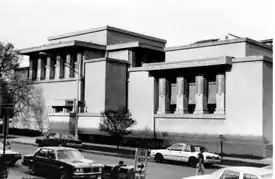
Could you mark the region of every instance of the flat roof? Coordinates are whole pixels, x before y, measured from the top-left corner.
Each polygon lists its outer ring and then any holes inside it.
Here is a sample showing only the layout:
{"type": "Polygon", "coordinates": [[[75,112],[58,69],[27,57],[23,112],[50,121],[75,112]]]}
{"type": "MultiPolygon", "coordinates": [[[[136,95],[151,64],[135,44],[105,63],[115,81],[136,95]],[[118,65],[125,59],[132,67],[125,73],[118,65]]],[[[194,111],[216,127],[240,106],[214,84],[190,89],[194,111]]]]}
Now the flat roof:
{"type": "Polygon", "coordinates": [[[138,41],[134,42],[132,42],[117,44],[107,45],[106,49],[109,51],[116,50],[128,49],[133,48],[137,48],[137,47],[149,49],[159,51],[164,51],[164,48],[159,47],[148,44],[142,43],[138,41]]]}
{"type": "Polygon", "coordinates": [[[151,63],[145,64],[142,67],[138,68],[132,68],[131,71],[157,71],[161,70],[178,69],[184,68],[201,67],[209,66],[224,65],[232,65],[232,58],[234,57],[225,56],[221,56],[223,57],[217,57],[200,59],[196,59],[185,61],[166,62],[151,63]]]}
{"type": "Polygon", "coordinates": [[[142,34],[130,31],[118,28],[110,26],[105,26],[101,27],[93,28],[90,29],[79,31],[68,33],[63,34],[59,35],[53,36],[48,37],[48,40],[55,40],[69,37],[81,35],[87,34],[100,31],[108,30],[117,32],[133,36],[139,37],[145,39],[146,39],[163,43],[166,43],[166,40],[159,38],[154,37],[142,34]]]}
{"type": "Polygon", "coordinates": [[[67,47],[76,46],[88,48],[98,49],[103,50],[104,50],[107,48],[103,45],[101,45],[89,42],[82,41],[76,40],[72,40],[70,41],[66,41],[54,43],[47,44],[40,46],[32,47],[19,50],[21,54],[28,54],[30,53],[42,51],[54,49],[67,47]]]}
{"type": "Polygon", "coordinates": [[[237,39],[224,40],[216,41],[201,43],[195,43],[187,45],[180,46],[170,47],[165,48],[166,53],[168,51],[184,50],[187,49],[198,48],[210,46],[226,45],[227,44],[238,43],[245,42],[253,44],[258,46],[264,48],[268,49],[272,51],[272,47],[270,47],[270,46],[255,40],[253,40],[249,38],[235,38],[237,39]]]}

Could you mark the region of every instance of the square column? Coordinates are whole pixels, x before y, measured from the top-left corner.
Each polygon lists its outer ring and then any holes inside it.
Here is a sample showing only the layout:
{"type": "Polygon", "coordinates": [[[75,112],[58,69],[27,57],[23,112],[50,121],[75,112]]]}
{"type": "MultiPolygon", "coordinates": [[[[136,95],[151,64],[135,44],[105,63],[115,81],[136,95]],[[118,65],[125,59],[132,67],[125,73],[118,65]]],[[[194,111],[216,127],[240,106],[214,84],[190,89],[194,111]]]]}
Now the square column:
{"type": "Polygon", "coordinates": [[[208,113],[207,105],[208,103],[207,97],[208,91],[208,84],[206,80],[203,75],[199,75],[197,76],[196,77],[196,86],[195,103],[195,107],[194,114],[203,114],[208,113]]]}
{"type": "Polygon", "coordinates": [[[37,63],[37,80],[41,80],[41,73],[42,63],[42,59],[40,58],[38,58],[37,63]]]}
{"type": "Polygon", "coordinates": [[[71,64],[71,56],[72,55],[68,54],[66,56],[66,61],[64,65],[65,65],[65,78],[70,78],[70,74],[71,64]]]}
{"type": "Polygon", "coordinates": [[[217,88],[216,99],[216,108],[214,113],[217,114],[224,114],[225,112],[225,80],[224,82],[225,77],[224,74],[217,74],[216,77],[216,84],[217,88]]]}
{"type": "Polygon", "coordinates": [[[188,97],[189,85],[187,79],[183,77],[177,77],[176,92],[176,109],[175,113],[178,114],[184,114],[188,113],[188,97]]]}
{"type": "Polygon", "coordinates": [[[157,113],[160,114],[165,114],[170,112],[170,85],[169,81],[165,78],[159,78],[159,98],[158,103],[159,101],[158,109],[157,113]]]}
{"type": "Polygon", "coordinates": [[[130,67],[135,67],[136,65],[136,56],[134,51],[130,50],[128,51],[129,59],[130,60],[128,60],[130,64],[130,67]]]}
{"type": "MultiPolygon", "coordinates": [[[[74,66],[77,67],[76,73],[75,77],[76,75],[77,81],[77,99],[80,101],[84,101],[84,85],[83,81],[84,82],[82,78],[83,76],[83,67],[84,67],[83,63],[84,59],[82,58],[84,58],[82,53],[80,52],[78,52],[77,55],[77,64],[74,66]]],[[[78,109],[81,112],[83,112],[84,109],[83,106],[78,106],[78,107],[77,111],[78,109]]]]}
{"type": "Polygon", "coordinates": [[[34,66],[33,67],[34,63],[32,58],[30,58],[29,61],[29,80],[33,80],[34,78],[33,74],[33,70],[34,66]]]}
{"type": "Polygon", "coordinates": [[[46,74],[45,79],[48,80],[50,79],[50,75],[51,65],[52,61],[51,63],[51,57],[48,56],[46,60],[47,60],[46,70],[46,74]]]}
{"type": "Polygon", "coordinates": [[[61,57],[58,55],[57,54],[56,61],[55,74],[55,79],[59,79],[60,77],[60,65],[61,57]]]}

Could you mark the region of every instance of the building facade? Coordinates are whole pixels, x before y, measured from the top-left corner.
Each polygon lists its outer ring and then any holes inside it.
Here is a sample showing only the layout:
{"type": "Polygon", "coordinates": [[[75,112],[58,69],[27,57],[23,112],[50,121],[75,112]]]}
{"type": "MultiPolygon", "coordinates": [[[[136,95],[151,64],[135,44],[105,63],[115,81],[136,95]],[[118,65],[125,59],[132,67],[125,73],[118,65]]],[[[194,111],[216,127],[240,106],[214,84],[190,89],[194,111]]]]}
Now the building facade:
{"type": "Polygon", "coordinates": [[[250,153],[254,155],[268,156],[268,147],[273,145],[272,83],[273,61],[272,40],[258,41],[247,38],[228,36],[223,39],[212,39],[183,46],[166,48],[166,41],[161,39],[112,27],[104,27],[61,35],[48,38],[49,44],[37,47],[22,49],[21,54],[29,56],[30,62],[28,73],[28,78],[33,81],[35,86],[42,89],[46,103],[48,116],[50,122],[49,129],[64,130],[73,130],[75,123],[75,100],[79,100],[78,130],[79,134],[93,135],[99,133],[98,128],[102,112],[107,109],[114,109],[121,106],[126,106],[130,111],[137,122],[133,129],[137,131],[149,130],[164,134],[173,141],[190,141],[205,144],[212,150],[219,151],[218,136],[226,136],[225,148],[227,153],[238,153],[247,152],[246,148],[252,145],[250,153]]]}

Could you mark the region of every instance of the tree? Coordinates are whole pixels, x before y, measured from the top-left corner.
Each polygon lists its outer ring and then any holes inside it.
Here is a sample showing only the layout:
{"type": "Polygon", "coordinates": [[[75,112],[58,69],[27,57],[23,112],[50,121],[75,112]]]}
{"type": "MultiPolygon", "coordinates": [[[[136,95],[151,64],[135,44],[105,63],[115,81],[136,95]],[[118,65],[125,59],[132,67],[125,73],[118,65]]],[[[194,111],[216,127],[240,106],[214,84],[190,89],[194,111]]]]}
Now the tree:
{"type": "Polygon", "coordinates": [[[115,110],[110,109],[103,112],[101,112],[102,117],[103,119],[99,125],[99,130],[105,132],[109,133],[114,139],[115,140],[117,145],[117,149],[119,150],[120,141],[123,137],[124,136],[130,134],[132,131],[128,129],[137,123],[136,122],[132,117],[132,115],[127,108],[123,107],[121,107],[115,110]]]}
{"type": "Polygon", "coordinates": [[[41,117],[37,116],[42,116],[44,108],[44,103],[42,94],[40,89],[34,88],[36,87],[32,85],[32,81],[28,80],[27,76],[22,74],[18,72],[19,62],[20,64],[19,57],[19,51],[15,49],[15,47],[10,43],[6,43],[0,42],[0,79],[2,95],[2,99],[0,102],[0,104],[4,102],[8,103],[12,103],[14,107],[13,112],[13,123],[22,123],[24,127],[30,127],[31,119],[35,119],[38,121],[35,123],[40,123],[41,117]]]}

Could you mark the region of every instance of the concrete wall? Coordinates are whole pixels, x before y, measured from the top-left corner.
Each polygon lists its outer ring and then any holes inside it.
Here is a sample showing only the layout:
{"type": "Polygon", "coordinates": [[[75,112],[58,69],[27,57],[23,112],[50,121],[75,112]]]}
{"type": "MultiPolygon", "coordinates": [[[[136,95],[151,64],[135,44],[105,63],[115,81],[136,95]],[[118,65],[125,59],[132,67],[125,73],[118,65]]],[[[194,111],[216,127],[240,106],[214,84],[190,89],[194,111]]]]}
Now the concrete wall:
{"type": "Polygon", "coordinates": [[[129,59],[129,50],[121,50],[117,51],[112,51],[108,53],[108,57],[111,58],[117,59],[124,60],[128,61],[129,59]]]}
{"type": "Polygon", "coordinates": [[[45,100],[46,106],[51,106],[51,105],[55,99],[71,99],[76,98],[77,94],[77,82],[73,79],[71,80],[66,80],[56,81],[50,80],[46,81],[46,80],[39,83],[34,84],[35,87],[40,88],[43,90],[43,95],[45,100]],[[69,89],[71,90],[66,90],[69,89]]]}
{"type": "Polygon", "coordinates": [[[105,105],[105,109],[116,109],[121,106],[126,106],[127,88],[127,71],[128,73],[127,65],[126,63],[122,63],[116,62],[107,61],[106,70],[106,86],[105,105]]]}
{"type": "Polygon", "coordinates": [[[108,31],[107,34],[107,43],[108,45],[115,44],[131,42],[138,41],[144,43],[150,44],[154,46],[160,47],[164,47],[165,45],[165,43],[160,42],[143,38],[130,35],[114,31],[108,31]]]}
{"type": "Polygon", "coordinates": [[[153,129],[153,125],[154,103],[154,79],[153,77],[149,77],[148,72],[141,71],[137,71],[135,72],[131,72],[129,73],[128,94],[128,107],[134,118],[137,122],[133,129],[142,130],[146,128],[153,129]]]}
{"type": "Polygon", "coordinates": [[[246,56],[266,56],[271,58],[273,57],[273,53],[272,50],[269,50],[265,48],[257,46],[253,44],[247,43],[246,46],[246,56]]]}
{"type": "Polygon", "coordinates": [[[273,71],[273,67],[271,63],[263,63],[263,134],[266,139],[269,140],[270,143],[273,143],[273,77],[272,73],[273,71]]]}
{"type": "MultiPolygon", "coordinates": [[[[70,114],[68,113],[54,113],[56,114],[51,114],[49,115],[50,119],[49,124],[49,131],[54,132],[59,132],[70,133],[70,129],[73,127],[71,123],[70,116],[70,114]]],[[[72,132],[71,132],[72,134],[74,133],[72,132]]]]}
{"type": "Polygon", "coordinates": [[[103,31],[99,31],[91,33],[74,36],[61,38],[60,39],[50,40],[51,43],[55,43],[57,42],[64,41],[77,40],[90,42],[98,44],[105,45],[107,44],[107,31],[105,30],[101,30],[103,31]]]}
{"type": "Polygon", "coordinates": [[[84,113],[80,115],[78,123],[79,130],[77,131],[81,134],[98,134],[99,132],[98,130],[100,121],[101,119],[101,115],[98,113],[84,113]]]}
{"type": "Polygon", "coordinates": [[[106,61],[104,60],[100,60],[102,61],[97,61],[85,63],[85,100],[87,108],[87,112],[94,113],[99,113],[105,110],[105,94],[106,87],[105,89],[106,79],[106,61]]]}
{"type": "Polygon", "coordinates": [[[261,136],[263,135],[262,124],[263,115],[262,114],[262,109],[263,103],[262,98],[263,86],[262,73],[263,75],[262,61],[256,61],[252,62],[248,62],[234,63],[231,70],[226,73],[226,104],[226,121],[230,122],[227,127],[227,131],[233,134],[244,135],[261,136]]]}
{"type": "Polygon", "coordinates": [[[243,57],[246,55],[246,46],[244,42],[241,43],[235,43],[222,45],[214,46],[201,47],[199,48],[186,49],[171,51],[166,51],[166,55],[165,60],[166,62],[181,61],[191,60],[196,59],[223,56],[243,57]]]}
{"type": "Polygon", "coordinates": [[[256,62],[234,63],[231,70],[227,72],[225,77],[226,93],[225,101],[226,111],[225,118],[218,118],[213,115],[206,118],[203,115],[201,118],[190,115],[184,116],[186,117],[171,115],[168,117],[156,117],[156,126],[157,130],[165,132],[188,133],[196,133],[202,135],[211,135],[222,134],[246,136],[263,136],[262,123],[262,64],[261,60],[256,62]]]}

